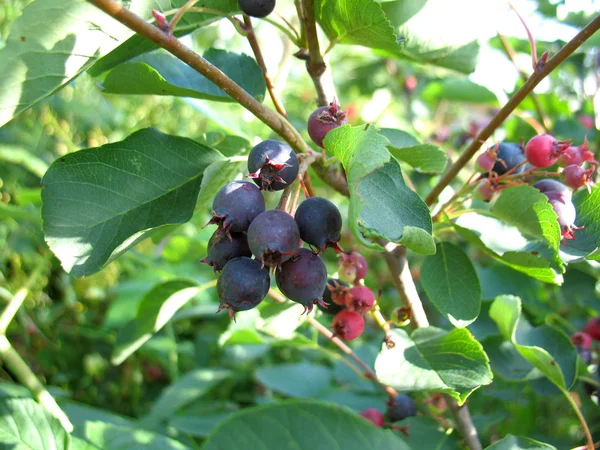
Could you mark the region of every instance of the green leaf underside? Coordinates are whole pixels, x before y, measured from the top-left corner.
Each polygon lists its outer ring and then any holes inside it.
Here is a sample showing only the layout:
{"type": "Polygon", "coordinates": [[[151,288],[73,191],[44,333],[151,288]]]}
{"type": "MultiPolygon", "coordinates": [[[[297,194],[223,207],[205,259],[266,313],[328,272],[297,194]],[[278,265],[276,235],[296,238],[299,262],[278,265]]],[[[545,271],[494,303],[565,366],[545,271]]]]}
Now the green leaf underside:
{"type": "Polygon", "coordinates": [[[575,240],[566,240],[560,248],[561,252],[561,257],[567,262],[577,262],[593,254],[600,246],[600,187],[594,187],[590,193],[585,189],[583,189],[573,195],[573,202],[576,208],[577,214],[575,225],[581,228],[574,231],[575,240]]]}
{"type": "Polygon", "coordinates": [[[184,223],[192,217],[204,171],[210,164],[223,158],[218,152],[188,139],[166,135],[155,129],[143,129],[131,135],[123,141],[68,154],[53,163],[42,180],[44,187],[42,192],[44,229],[47,242],[66,270],[77,277],[96,272],[135,243],[149,236],[153,229],[170,224],[184,223]]]}
{"type": "MultiPolygon", "coordinates": [[[[112,51],[99,60],[88,72],[91,76],[97,76],[137,56],[151,51],[157,48],[156,44],[136,34],[132,36],[112,51]]],[[[188,11],[181,18],[176,27],[174,34],[177,38],[188,34],[197,29],[223,19],[223,17],[218,15],[201,12],[188,11]]],[[[238,0],[204,0],[200,3],[202,7],[219,11],[229,14],[234,14],[240,12],[238,0]]],[[[146,19],[152,19],[151,9],[156,9],[160,11],[169,11],[183,7],[187,0],[157,0],[157,2],[147,2],[147,0],[142,0],[146,3],[150,3],[152,7],[143,13],[137,14],[146,19]]],[[[168,19],[173,18],[170,15],[168,19]]]]}
{"type": "Polygon", "coordinates": [[[455,229],[464,239],[476,245],[500,262],[520,272],[544,282],[556,284],[562,284],[563,278],[561,274],[564,270],[559,269],[553,265],[551,261],[543,256],[553,257],[554,252],[549,246],[546,240],[535,240],[530,236],[526,236],[516,227],[508,224],[490,215],[473,212],[460,215],[454,224],[455,229]]]}
{"type": "Polygon", "coordinates": [[[288,364],[257,368],[256,375],[257,380],[266,387],[280,393],[290,396],[308,398],[317,398],[319,394],[330,388],[330,382],[332,378],[332,371],[328,368],[314,364],[303,362],[304,363],[288,364]]]}
{"type": "Polygon", "coordinates": [[[495,94],[485,87],[477,84],[465,78],[452,78],[441,81],[429,83],[422,93],[422,98],[430,102],[438,102],[443,99],[452,101],[474,103],[483,103],[487,104],[498,105],[499,102],[495,94]]]}
{"type": "Polygon", "coordinates": [[[324,142],[326,149],[341,161],[346,171],[350,193],[349,226],[355,237],[371,248],[380,248],[378,244],[374,244],[366,239],[382,238],[393,242],[400,243],[418,253],[432,255],[435,251],[435,244],[432,237],[432,222],[428,208],[418,195],[405,185],[399,163],[390,154],[386,147],[388,142],[386,138],[378,133],[376,127],[370,126],[366,130],[362,127],[343,126],[328,133],[324,142]]]}
{"type": "Polygon", "coordinates": [[[378,3],[373,0],[348,0],[344,1],[334,0],[323,0],[314,3],[316,19],[331,42],[344,44],[357,45],[397,53],[400,49],[394,30],[378,3]]]}
{"type": "Polygon", "coordinates": [[[375,364],[375,369],[378,379],[400,391],[431,391],[449,393],[462,404],[476,388],[492,383],[492,375],[488,359],[480,343],[476,341],[467,329],[455,329],[449,332],[433,327],[414,330],[411,338],[403,329],[395,329],[391,331],[394,346],[390,348],[384,343],[375,364]]]}
{"type": "Polygon", "coordinates": [[[421,282],[429,298],[434,305],[454,326],[461,328],[469,325],[478,317],[481,306],[481,288],[477,274],[468,256],[458,247],[449,243],[439,243],[436,247],[436,254],[425,259],[421,269],[421,282]]]}
{"type": "Polygon", "coordinates": [[[386,128],[380,129],[380,134],[386,137],[389,141],[388,149],[393,156],[402,161],[408,164],[420,172],[425,173],[439,173],[443,171],[447,163],[447,158],[445,153],[436,146],[431,144],[422,144],[412,136],[404,131],[386,128]]]}
{"type": "Polygon", "coordinates": [[[45,409],[34,400],[29,398],[1,398],[0,403],[0,448],[5,449],[26,450],[30,449],[41,450],[67,450],[70,446],[70,438],[58,420],[50,415],[45,409]]]}
{"type": "MultiPolygon", "coordinates": [[[[185,63],[164,50],[159,50],[139,56],[128,62],[121,64],[108,73],[102,85],[103,92],[112,94],[155,95],[167,95],[202,99],[225,102],[235,102],[235,100],[209,80],[185,63]]],[[[262,101],[265,95],[266,85],[262,71],[253,58],[244,54],[240,55],[217,49],[209,49],[204,53],[203,57],[223,72],[257,100],[262,101]]]]}
{"type": "Polygon", "coordinates": [[[491,445],[484,450],[556,450],[556,447],[529,438],[519,437],[509,435],[491,445]]]}
{"type": "Polygon", "coordinates": [[[521,320],[521,301],[518,297],[508,296],[499,296],[492,304],[490,308],[490,316],[497,324],[504,338],[511,342],[520,354],[535,367],[541,371],[543,375],[564,392],[571,388],[576,378],[577,353],[569,338],[559,331],[546,325],[533,328],[525,320],[521,320]]]}
{"type": "Polygon", "coordinates": [[[13,24],[5,47],[0,50],[0,65],[2,72],[0,79],[0,127],[15,116],[61,88],[92,64],[101,55],[113,49],[119,42],[133,33],[106,14],[100,13],[96,7],[84,0],[37,0],[24,7],[23,13],[13,24]]]}
{"type": "Polygon", "coordinates": [[[404,439],[396,435],[392,431],[377,427],[354,412],[344,407],[313,400],[289,400],[281,402],[274,403],[246,409],[232,415],[217,426],[204,443],[201,450],[219,450],[243,448],[264,450],[301,449],[321,450],[344,449],[378,450],[383,449],[411,450],[412,446],[407,444],[409,438],[404,439]]]}
{"type": "Polygon", "coordinates": [[[127,323],[118,333],[112,356],[112,363],[116,365],[120,364],[138,349],[166,324],[178,310],[201,291],[203,287],[190,280],[179,279],[165,282],[156,286],[144,295],[139,305],[135,319],[127,323]]]}

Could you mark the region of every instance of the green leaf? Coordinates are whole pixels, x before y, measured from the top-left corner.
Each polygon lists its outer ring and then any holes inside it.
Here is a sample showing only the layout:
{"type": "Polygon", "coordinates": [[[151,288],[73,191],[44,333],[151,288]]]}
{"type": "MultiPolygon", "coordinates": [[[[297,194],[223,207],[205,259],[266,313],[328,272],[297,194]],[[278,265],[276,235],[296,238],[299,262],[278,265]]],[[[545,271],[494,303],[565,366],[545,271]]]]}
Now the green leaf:
{"type": "Polygon", "coordinates": [[[393,129],[383,128],[379,132],[389,140],[388,149],[393,156],[415,168],[418,172],[427,173],[439,173],[443,171],[447,164],[447,157],[445,153],[436,146],[431,144],[422,144],[411,135],[403,131],[393,129]]]}
{"type": "MultiPolygon", "coordinates": [[[[135,34],[97,62],[88,72],[91,76],[97,76],[106,71],[139,55],[153,50],[157,48],[156,44],[139,35],[135,34]]],[[[221,20],[224,16],[203,12],[186,11],[177,25],[173,35],[180,37],[186,35],[199,28],[221,20]]],[[[154,1],[142,0],[147,6],[146,10],[137,12],[144,19],[152,19],[152,9],[163,11],[169,11],[183,7],[188,0],[164,0],[154,1]]],[[[238,0],[203,0],[201,6],[227,14],[232,14],[240,12],[238,0]]]]}
{"type": "Polygon", "coordinates": [[[165,389],[154,403],[149,414],[142,419],[145,428],[153,427],[161,421],[172,416],[178,410],[182,407],[200,398],[215,386],[231,376],[232,372],[222,369],[199,369],[187,373],[165,389]]]}
{"type": "Polygon", "coordinates": [[[183,279],[176,279],[157,285],[144,295],[138,307],[136,317],[125,325],[118,333],[112,355],[111,362],[116,365],[120,364],[138,349],[165,325],[181,307],[203,290],[214,286],[216,282],[210,282],[200,285],[192,281],[183,279]]]}
{"type": "Polygon", "coordinates": [[[344,1],[332,0],[321,0],[314,3],[316,19],[331,42],[330,47],[337,43],[363,46],[376,49],[386,50],[390,52],[398,52],[400,48],[398,41],[393,29],[382,10],[380,5],[374,0],[348,0],[344,1]]]}
{"type": "Polygon", "coordinates": [[[283,446],[290,449],[304,449],[319,450],[344,449],[379,450],[383,449],[410,450],[411,448],[405,441],[390,430],[379,428],[347,408],[313,400],[289,400],[246,409],[234,414],[217,426],[204,443],[201,450],[216,450],[244,448],[266,450],[281,450],[283,446]],[[240,432],[231,432],[236,429],[240,432]]]}
{"type": "Polygon", "coordinates": [[[556,450],[556,448],[552,446],[529,438],[512,436],[513,435],[507,435],[507,436],[491,445],[484,450],[538,450],[536,449],[545,450],[556,450]]]}
{"type": "Polygon", "coordinates": [[[490,310],[490,316],[498,325],[504,338],[510,341],[521,355],[544,374],[548,379],[564,392],[570,389],[575,381],[577,372],[577,353],[569,338],[561,332],[546,325],[533,328],[525,320],[521,320],[521,301],[518,297],[506,296],[499,296],[492,304],[490,310]]]}
{"type": "MultiPolygon", "coordinates": [[[[224,102],[236,102],[233,98],[191,67],[164,50],[158,50],[140,56],[128,62],[121,64],[108,73],[102,85],[102,92],[112,94],[155,95],[165,95],[196,98],[224,102]]],[[[251,95],[261,102],[265,98],[266,85],[262,71],[253,58],[244,54],[240,55],[217,49],[210,49],[204,53],[203,57],[222,71],[251,95]]]]}
{"type": "Polygon", "coordinates": [[[42,450],[67,450],[70,446],[70,437],[57,419],[52,416],[40,405],[32,399],[24,398],[1,398],[0,403],[0,448],[4,449],[25,450],[29,449],[42,450]]]}
{"type": "Polygon", "coordinates": [[[551,261],[542,256],[546,255],[551,259],[554,254],[554,250],[550,248],[546,240],[536,240],[530,236],[526,236],[515,226],[509,225],[497,218],[474,212],[462,214],[455,222],[454,226],[458,233],[466,240],[474,244],[492,256],[498,261],[512,268],[529,276],[548,283],[559,284],[563,283],[562,270],[553,265],[551,261]]]}
{"type": "Polygon", "coordinates": [[[516,349],[512,343],[506,340],[500,334],[486,338],[483,342],[485,351],[489,358],[492,369],[495,374],[506,380],[520,382],[524,382],[538,379],[543,376],[541,372],[530,364],[516,349]]]}
{"type": "Polygon", "coordinates": [[[212,163],[223,158],[218,152],[188,139],[166,135],[154,129],[143,129],[131,135],[123,141],[68,154],[53,163],[43,178],[42,209],[43,226],[47,242],[66,270],[75,276],[89,275],[99,270],[134,244],[149,236],[152,230],[165,225],[188,222],[192,215],[205,169],[212,163]]]}
{"type": "Polygon", "coordinates": [[[495,105],[499,105],[499,102],[495,94],[485,87],[477,84],[465,78],[453,78],[429,83],[420,96],[428,102],[437,104],[441,100],[447,100],[459,102],[475,103],[479,103],[495,105]]]}
{"type": "Polygon", "coordinates": [[[411,338],[403,329],[395,329],[391,331],[392,341],[394,345],[390,347],[384,343],[375,364],[375,371],[380,381],[400,391],[432,391],[449,393],[462,404],[476,388],[492,383],[492,376],[488,359],[480,343],[476,341],[467,329],[455,329],[449,332],[433,327],[414,330],[411,338]]]}
{"type": "Polygon", "coordinates": [[[111,50],[124,39],[131,36],[132,32],[115,20],[84,0],[35,0],[23,9],[23,13],[13,24],[5,47],[0,50],[0,61],[2,61],[2,77],[0,77],[0,127],[23,111],[60,89],[96,61],[99,56],[111,50]]]}
{"type": "Polygon", "coordinates": [[[436,254],[425,259],[421,269],[421,282],[429,298],[436,308],[455,326],[460,328],[470,325],[478,316],[480,311],[482,295],[479,280],[472,263],[468,256],[458,247],[449,243],[439,243],[436,247],[436,254]]]}
{"type": "Polygon", "coordinates": [[[355,237],[367,246],[378,249],[381,247],[366,240],[381,238],[404,245],[417,253],[432,255],[435,251],[435,243],[432,237],[432,222],[429,210],[421,198],[404,183],[401,170],[397,161],[392,158],[387,148],[387,139],[378,133],[377,127],[357,127],[343,126],[329,132],[324,141],[325,148],[342,162],[347,175],[350,194],[349,225],[355,237]]]}
{"type": "Polygon", "coordinates": [[[221,413],[198,416],[178,416],[169,421],[169,426],[181,432],[191,436],[203,438],[209,435],[212,430],[221,422],[231,415],[231,412],[225,412],[221,413]]]}
{"type": "Polygon", "coordinates": [[[332,370],[323,366],[304,362],[293,364],[282,364],[274,366],[264,367],[260,367],[256,372],[256,377],[258,381],[268,388],[283,394],[294,397],[304,397],[306,398],[317,397],[326,390],[330,388],[330,384],[332,377],[332,370]]]}
{"type": "Polygon", "coordinates": [[[577,214],[575,224],[579,227],[584,227],[574,231],[575,240],[565,240],[560,249],[562,258],[567,262],[578,262],[592,254],[600,247],[600,187],[594,187],[590,193],[584,189],[576,193],[573,197],[573,202],[576,208],[577,214]]]}
{"type": "Polygon", "coordinates": [[[23,167],[33,174],[41,178],[49,167],[47,163],[31,153],[24,147],[8,145],[3,144],[0,148],[0,161],[21,165],[23,167]]]}
{"type": "Polygon", "coordinates": [[[190,448],[178,441],[156,433],[139,428],[132,428],[101,422],[87,422],[85,431],[86,439],[102,449],[119,450],[127,450],[143,448],[145,450],[190,450],[190,448]]]}

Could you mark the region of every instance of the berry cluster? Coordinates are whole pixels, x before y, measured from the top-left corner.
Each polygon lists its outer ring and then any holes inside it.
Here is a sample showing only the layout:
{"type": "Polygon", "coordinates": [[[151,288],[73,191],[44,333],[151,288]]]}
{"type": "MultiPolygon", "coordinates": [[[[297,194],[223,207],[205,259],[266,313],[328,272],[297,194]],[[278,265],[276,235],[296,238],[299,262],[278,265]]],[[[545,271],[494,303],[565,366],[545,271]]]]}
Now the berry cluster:
{"type": "MultiPolygon", "coordinates": [[[[389,422],[396,422],[412,416],[416,416],[417,412],[416,406],[412,398],[405,394],[399,394],[389,401],[387,407],[387,418],[389,422]]],[[[384,416],[377,408],[367,408],[361,412],[361,415],[379,427],[383,426],[385,422],[384,416]]]]}
{"type": "Polygon", "coordinates": [[[566,239],[574,239],[576,210],[572,202],[572,189],[593,185],[592,177],[598,163],[594,158],[594,154],[588,150],[587,139],[581,146],[573,146],[570,141],[560,141],[548,134],[541,134],[530,139],[525,146],[508,142],[503,142],[492,147],[478,157],[477,163],[480,168],[487,172],[487,176],[481,179],[477,187],[476,196],[485,201],[490,201],[498,190],[520,183],[540,173],[538,169],[544,169],[557,164],[563,171],[543,174],[562,177],[564,183],[551,179],[544,179],[536,182],[534,186],[547,197],[558,217],[562,237],[566,239]]]}

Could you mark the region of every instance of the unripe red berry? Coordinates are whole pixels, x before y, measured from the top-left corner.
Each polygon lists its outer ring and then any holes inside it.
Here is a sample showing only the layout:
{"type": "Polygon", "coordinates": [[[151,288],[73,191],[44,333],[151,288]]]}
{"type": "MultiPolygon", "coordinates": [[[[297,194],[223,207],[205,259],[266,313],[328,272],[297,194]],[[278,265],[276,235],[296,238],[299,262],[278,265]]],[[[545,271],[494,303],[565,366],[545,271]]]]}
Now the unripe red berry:
{"type": "Polygon", "coordinates": [[[479,199],[485,202],[488,202],[492,200],[497,190],[494,189],[490,180],[486,178],[479,183],[475,192],[475,196],[479,199]]]}
{"type": "Polygon", "coordinates": [[[558,157],[558,165],[561,167],[566,167],[571,165],[575,165],[580,166],[585,162],[584,153],[579,146],[570,146],[558,157]]]}
{"type": "Polygon", "coordinates": [[[592,342],[592,338],[588,333],[579,331],[575,333],[571,336],[571,340],[573,344],[579,347],[589,348],[590,347],[592,342]]]}
{"type": "Polygon", "coordinates": [[[323,141],[326,135],[329,131],[347,123],[346,112],[342,110],[335,100],[330,105],[317,108],[309,117],[307,128],[310,136],[314,143],[323,148],[323,141]]]}
{"type": "Polygon", "coordinates": [[[357,252],[352,251],[348,253],[341,253],[337,256],[341,257],[339,272],[339,276],[341,280],[350,283],[358,284],[365,277],[368,270],[368,264],[364,256],[357,252]]]}
{"type": "Polygon", "coordinates": [[[367,287],[363,286],[356,286],[349,290],[349,295],[346,300],[346,307],[351,311],[355,311],[359,313],[359,314],[363,314],[371,310],[374,305],[375,301],[375,297],[373,291],[367,287]]]}
{"type": "Polygon", "coordinates": [[[569,143],[565,141],[559,142],[552,136],[548,134],[536,135],[531,139],[529,141],[525,147],[525,154],[529,163],[538,168],[546,168],[551,166],[557,161],[559,157],[568,147],[569,143]]]}
{"type": "Polygon", "coordinates": [[[366,419],[370,421],[374,424],[379,427],[382,427],[384,423],[384,417],[382,413],[378,410],[375,408],[367,408],[361,412],[361,416],[365,417],[366,419]]]}
{"type": "Polygon", "coordinates": [[[583,331],[593,338],[592,339],[600,341],[600,317],[596,317],[596,318],[590,320],[585,326],[583,331]]]}
{"type": "Polygon", "coordinates": [[[497,152],[493,148],[479,155],[477,159],[477,164],[483,171],[488,172],[492,170],[497,160],[497,152]]]}
{"type": "Polygon", "coordinates": [[[334,337],[337,337],[345,341],[350,341],[357,338],[362,334],[365,325],[364,318],[358,313],[346,309],[338,313],[334,318],[332,323],[332,327],[334,331],[334,337]]]}
{"type": "Polygon", "coordinates": [[[587,170],[577,165],[570,165],[565,168],[563,172],[564,180],[566,185],[574,189],[578,189],[578,188],[589,184],[593,184],[592,175],[594,171],[594,168],[587,169],[587,170]]]}
{"type": "Polygon", "coordinates": [[[347,298],[350,296],[350,289],[348,283],[338,280],[332,279],[328,279],[326,288],[323,295],[323,298],[326,303],[334,303],[345,308],[347,298]]]}

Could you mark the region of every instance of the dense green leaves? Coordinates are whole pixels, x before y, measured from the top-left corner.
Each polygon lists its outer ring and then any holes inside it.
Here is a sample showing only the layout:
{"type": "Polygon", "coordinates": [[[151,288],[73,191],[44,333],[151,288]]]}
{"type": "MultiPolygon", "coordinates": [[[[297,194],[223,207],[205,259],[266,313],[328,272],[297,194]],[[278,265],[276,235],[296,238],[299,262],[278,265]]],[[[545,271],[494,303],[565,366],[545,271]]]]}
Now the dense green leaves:
{"type": "Polygon", "coordinates": [[[411,135],[403,131],[387,128],[383,128],[379,132],[388,139],[389,143],[388,148],[391,154],[398,159],[408,164],[420,172],[425,173],[439,173],[443,171],[447,163],[447,157],[445,153],[435,145],[429,144],[422,144],[411,135]]]}
{"type": "Polygon", "coordinates": [[[57,419],[53,417],[40,405],[35,400],[28,398],[1,398],[0,403],[0,448],[20,450],[32,449],[39,450],[68,450],[70,446],[70,437],[57,419]]]}
{"type": "Polygon", "coordinates": [[[458,247],[449,243],[439,243],[436,247],[436,254],[425,259],[421,269],[421,282],[429,298],[436,308],[456,327],[466,327],[475,320],[479,314],[481,305],[481,289],[476,272],[468,256],[458,247]]]}
{"type": "Polygon", "coordinates": [[[123,141],[69,154],[54,162],[43,178],[43,203],[42,214],[47,242],[66,270],[76,276],[88,275],[97,271],[132,245],[150,234],[153,229],[164,225],[187,222],[193,213],[205,169],[212,163],[223,158],[217,151],[187,139],[166,135],[154,129],[144,129],[133,134],[123,141]]]}
{"type": "Polygon", "coordinates": [[[532,439],[507,435],[507,436],[488,447],[486,447],[486,450],[551,450],[556,450],[556,448],[550,445],[536,441],[532,439]]]}
{"type": "Polygon", "coordinates": [[[129,36],[133,33],[85,0],[38,0],[31,3],[24,9],[23,13],[13,24],[5,47],[0,50],[0,57],[2,72],[0,79],[0,127],[16,115],[58,90],[92,64],[101,55],[112,49],[123,39],[129,36]]]}
{"type": "Polygon", "coordinates": [[[385,50],[392,52],[398,52],[400,47],[393,29],[382,10],[380,5],[374,0],[348,0],[344,1],[332,0],[322,0],[314,3],[316,19],[331,42],[330,46],[337,43],[359,45],[371,48],[385,50]]]}
{"type": "Polygon", "coordinates": [[[119,331],[112,357],[113,364],[119,365],[147,341],[167,323],[179,309],[200,292],[204,289],[214,286],[216,282],[210,282],[199,286],[193,281],[181,279],[177,280],[171,280],[156,286],[145,295],[139,304],[136,316],[119,331]]]}
{"type": "Polygon", "coordinates": [[[218,426],[204,443],[202,450],[215,450],[245,448],[268,450],[281,450],[283,445],[287,448],[321,450],[329,450],[333,448],[359,448],[363,450],[395,449],[400,450],[408,450],[412,448],[402,439],[391,431],[376,427],[365,419],[345,408],[312,400],[294,400],[269,404],[247,409],[232,415],[218,426]]]}
{"type": "Polygon", "coordinates": [[[539,370],[554,384],[563,391],[569,390],[575,381],[576,375],[577,353],[569,338],[561,332],[546,325],[534,328],[521,318],[521,302],[519,298],[510,296],[500,296],[492,304],[490,310],[490,317],[495,320],[505,339],[509,340],[523,357],[539,370]]]}
{"type": "Polygon", "coordinates": [[[432,237],[432,223],[429,209],[417,194],[405,185],[399,163],[392,158],[387,148],[387,140],[373,125],[367,128],[344,126],[328,132],[324,142],[325,147],[341,161],[346,171],[350,193],[349,226],[356,238],[373,248],[381,248],[365,238],[377,239],[382,238],[402,244],[418,253],[431,254],[435,253],[435,244],[432,237]]]}
{"type": "MultiPolygon", "coordinates": [[[[179,59],[163,50],[158,50],[141,56],[118,66],[109,72],[102,84],[102,88],[105,93],[117,94],[168,95],[187,97],[226,102],[235,102],[235,100],[209,80],[179,59]]],[[[253,58],[243,54],[239,55],[216,49],[210,49],[202,56],[223,72],[251,95],[261,102],[264,98],[266,86],[262,71],[253,58]]]]}
{"type": "Polygon", "coordinates": [[[594,187],[590,193],[584,189],[581,190],[574,195],[573,199],[577,212],[577,217],[575,223],[580,229],[575,230],[575,240],[566,241],[564,246],[561,246],[561,257],[567,262],[575,262],[579,261],[593,253],[600,247],[600,187],[594,187]]]}
{"type": "Polygon", "coordinates": [[[414,330],[411,337],[403,329],[395,329],[391,331],[393,346],[389,346],[384,343],[375,364],[375,370],[379,380],[401,391],[427,391],[444,392],[454,396],[461,404],[478,387],[491,383],[492,376],[487,357],[480,343],[475,340],[467,329],[455,329],[449,332],[433,327],[414,330]]]}

